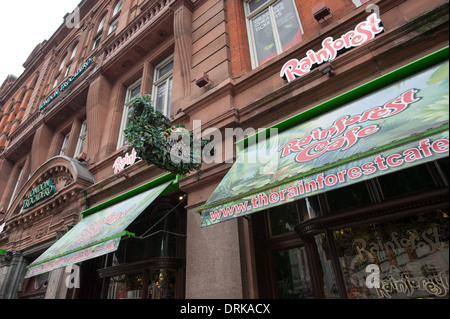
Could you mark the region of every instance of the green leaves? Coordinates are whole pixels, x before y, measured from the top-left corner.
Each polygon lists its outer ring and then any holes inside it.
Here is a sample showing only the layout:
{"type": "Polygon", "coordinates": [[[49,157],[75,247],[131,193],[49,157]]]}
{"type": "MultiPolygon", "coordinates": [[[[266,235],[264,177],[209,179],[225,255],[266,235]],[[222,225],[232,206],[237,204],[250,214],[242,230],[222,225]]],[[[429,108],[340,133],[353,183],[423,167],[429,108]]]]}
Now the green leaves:
{"type": "MultiPolygon", "coordinates": [[[[155,110],[151,103],[151,98],[149,94],[142,96],[135,96],[130,102],[132,110],[129,123],[124,132],[125,137],[128,142],[130,148],[134,148],[141,158],[149,165],[153,165],[160,169],[176,174],[183,175],[187,174],[195,170],[200,173],[202,164],[199,156],[195,152],[193,145],[193,134],[185,129],[183,125],[179,124],[175,125],[171,123],[170,119],[160,112],[155,110]]],[[[200,152],[205,144],[202,140],[200,152]]]]}

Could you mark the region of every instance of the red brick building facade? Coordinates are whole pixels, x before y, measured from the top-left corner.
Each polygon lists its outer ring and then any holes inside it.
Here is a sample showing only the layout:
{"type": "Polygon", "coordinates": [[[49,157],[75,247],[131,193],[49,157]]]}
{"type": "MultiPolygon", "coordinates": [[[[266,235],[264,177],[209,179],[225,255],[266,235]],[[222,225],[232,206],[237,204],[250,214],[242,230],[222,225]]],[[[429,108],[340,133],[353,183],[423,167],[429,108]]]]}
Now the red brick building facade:
{"type": "MultiPolygon", "coordinates": [[[[275,235],[273,223],[289,221],[293,209],[286,206],[283,212],[262,211],[202,228],[200,211],[233,164],[238,152],[226,152],[226,145],[234,145],[236,137],[225,135],[226,129],[268,128],[302,116],[307,120],[309,110],[371,83],[386,82],[386,86],[396,83],[389,75],[394,74],[398,81],[406,77],[448,60],[448,1],[390,0],[355,1],[245,0],[82,0],[72,16],[80,19],[78,24],[63,23],[50,38],[37,45],[24,64],[25,70],[18,78],[9,76],[0,87],[0,206],[0,298],[214,298],[333,298],[386,297],[381,292],[354,294],[339,251],[332,251],[329,263],[322,263],[317,249],[320,233],[330,241],[335,231],[363,225],[362,220],[383,225],[387,220],[417,215],[419,211],[438,211],[448,218],[448,182],[443,165],[448,162],[448,155],[421,166],[433,182],[429,188],[409,190],[394,199],[371,194],[361,207],[346,206],[334,215],[331,195],[316,195],[329,213],[313,219],[305,217],[305,199],[295,202],[295,216],[288,230],[275,235]],[[71,266],[24,279],[28,266],[82,220],[82,212],[113,205],[123,193],[126,199],[140,187],[148,188],[168,179],[167,173],[138,160],[118,173],[113,168],[117,159],[125,157],[126,149],[123,131],[127,122],[129,98],[151,93],[154,106],[191,130],[200,122],[202,133],[211,128],[223,133],[223,150],[216,161],[203,164],[202,175],[174,176],[173,187],[152,202],[130,227],[136,235],[143,234],[168,212],[172,212],[160,230],[166,232],[144,239],[132,238],[122,241],[117,252],[76,263],[80,285],[67,285],[66,280],[71,266]],[[383,32],[363,45],[350,48],[331,61],[335,76],[330,77],[318,67],[290,82],[279,75],[287,60],[304,58],[310,49],[317,51],[328,36],[337,39],[367,19],[372,12],[379,15],[383,32]],[[51,193],[25,209],[24,202],[37,187],[50,180],[54,187],[51,193]],[[269,29],[274,40],[271,44],[262,32],[269,29]],[[209,79],[201,85],[196,80],[205,73],[209,79]],[[287,29],[295,31],[295,38],[288,39],[287,29]],[[154,288],[165,282],[165,291],[154,288]]],[[[448,298],[448,237],[439,232],[440,249],[447,252],[447,259],[439,263],[447,286],[444,297],[448,298]]],[[[364,183],[373,188],[382,188],[383,181],[375,178],[364,183]]]]}

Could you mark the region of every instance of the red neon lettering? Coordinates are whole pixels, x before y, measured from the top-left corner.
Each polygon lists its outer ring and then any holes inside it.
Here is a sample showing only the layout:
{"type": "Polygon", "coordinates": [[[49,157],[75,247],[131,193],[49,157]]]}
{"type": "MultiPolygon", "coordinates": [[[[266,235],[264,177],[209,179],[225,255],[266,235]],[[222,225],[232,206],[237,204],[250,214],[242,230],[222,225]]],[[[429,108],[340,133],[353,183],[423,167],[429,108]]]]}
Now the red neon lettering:
{"type": "Polygon", "coordinates": [[[305,58],[304,58],[299,61],[296,59],[292,59],[285,63],[280,72],[280,76],[290,82],[296,78],[304,75],[310,71],[313,64],[320,64],[326,61],[330,61],[336,58],[339,50],[346,49],[359,46],[373,39],[375,35],[381,33],[384,29],[380,26],[381,20],[379,20],[374,12],[364,21],[358,24],[355,29],[346,33],[339,38],[335,40],[331,37],[325,38],[322,42],[322,48],[315,52],[312,50],[308,50],[305,58]]]}

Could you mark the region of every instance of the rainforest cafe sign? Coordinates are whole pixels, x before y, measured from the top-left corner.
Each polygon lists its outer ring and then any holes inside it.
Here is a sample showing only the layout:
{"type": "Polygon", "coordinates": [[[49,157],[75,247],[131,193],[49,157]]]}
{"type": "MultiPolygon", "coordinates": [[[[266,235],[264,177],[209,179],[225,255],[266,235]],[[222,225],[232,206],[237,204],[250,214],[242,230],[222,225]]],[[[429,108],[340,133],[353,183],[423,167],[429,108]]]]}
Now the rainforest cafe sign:
{"type": "Polygon", "coordinates": [[[325,38],[322,43],[322,48],[316,52],[312,50],[307,51],[306,56],[300,60],[296,59],[292,59],[285,63],[280,72],[280,76],[290,82],[310,72],[312,67],[316,64],[319,65],[325,62],[331,61],[335,59],[340,51],[349,49],[363,45],[374,38],[378,34],[384,31],[384,29],[381,25],[381,20],[377,17],[376,13],[373,13],[364,21],[360,23],[352,30],[346,33],[339,38],[335,40],[331,37],[325,38]]]}
{"type": "Polygon", "coordinates": [[[23,209],[27,209],[31,207],[38,202],[50,196],[54,193],[55,189],[52,179],[50,179],[39,185],[30,191],[29,191],[27,199],[25,199],[23,205],[23,209]]]}
{"type": "Polygon", "coordinates": [[[410,89],[410,90],[381,106],[374,107],[359,114],[353,116],[345,115],[337,119],[331,127],[325,129],[319,128],[314,129],[310,134],[300,138],[291,140],[282,145],[279,149],[282,158],[292,153],[296,153],[295,162],[307,162],[313,160],[329,151],[338,150],[344,151],[352,147],[362,138],[370,136],[381,130],[378,124],[374,124],[363,126],[364,123],[370,123],[370,121],[391,117],[407,109],[411,104],[420,100],[422,98],[414,96],[418,93],[418,89],[410,89]],[[348,127],[355,124],[358,125],[348,130],[348,127]]]}
{"type": "Polygon", "coordinates": [[[131,154],[127,153],[126,153],[124,157],[120,156],[116,159],[113,165],[114,173],[115,174],[119,173],[127,167],[133,165],[139,158],[136,153],[135,149],[133,148],[131,152],[131,154]]]}
{"type": "MultiPolygon", "coordinates": [[[[233,165],[202,208],[202,227],[289,203],[304,198],[341,188],[443,158],[448,157],[449,146],[448,131],[449,127],[448,110],[448,103],[449,60],[442,62],[415,74],[339,106],[332,107],[333,100],[328,101],[329,110],[280,132],[278,135],[254,143],[242,150],[233,165]],[[262,153],[266,158],[258,157],[262,153]],[[254,161],[257,156],[260,160],[254,161]]],[[[404,179],[406,184],[414,182],[404,179]]]]}
{"type": "Polygon", "coordinates": [[[44,108],[58,96],[62,92],[68,87],[70,86],[73,81],[77,78],[90,66],[94,59],[90,58],[81,66],[81,67],[78,71],[71,76],[68,80],[63,83],[62,84],[59,89],[55,92],[40,105],[39,110],[41,110],[44,108]]]}

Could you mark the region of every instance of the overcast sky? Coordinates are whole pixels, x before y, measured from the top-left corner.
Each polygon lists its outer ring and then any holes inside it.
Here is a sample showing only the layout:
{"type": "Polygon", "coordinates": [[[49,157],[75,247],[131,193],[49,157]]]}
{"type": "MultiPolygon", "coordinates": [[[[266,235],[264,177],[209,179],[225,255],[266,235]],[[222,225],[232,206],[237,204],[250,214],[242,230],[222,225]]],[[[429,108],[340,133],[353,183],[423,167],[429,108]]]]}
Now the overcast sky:
{"type": "Polygon", "coordinates": [[[24,70],[22,66],[34,48],[45,39],[48,40],[64,21],[63,18],[67,13],[71,13],[82,0],[0,0],[0,39],[1,43],[0,56],[0,86],[9,74],[20,76],[24,70]]]}

